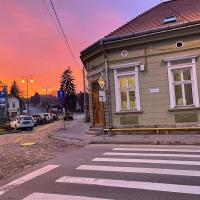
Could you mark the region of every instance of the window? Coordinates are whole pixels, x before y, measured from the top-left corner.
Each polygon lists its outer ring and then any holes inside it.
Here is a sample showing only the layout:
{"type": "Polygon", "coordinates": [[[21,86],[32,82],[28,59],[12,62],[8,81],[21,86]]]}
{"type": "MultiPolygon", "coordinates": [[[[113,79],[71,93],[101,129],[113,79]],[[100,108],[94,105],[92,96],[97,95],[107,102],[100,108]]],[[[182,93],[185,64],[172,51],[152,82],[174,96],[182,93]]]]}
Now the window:
{"type": "Polygon", "coordinates": [[[165,24],[170,23],[177,22],[177,17],[175,16],[168,16],[170,17],[165,17],[163,20],[164,25],[165,24]]]}
{"type": "Polygon", "coordinates": [[[123,72],[118,73],[116,69],[115,71],[115,83],[116,101],[116,111],[118,112],[123,111],[140,110],[140,106],[139,89],[138,76],[138,72],[137,70],[133,71],[123,72]]]}
{"type": "Polygon", "coordinates": [[[170,107],[172,108],[185,107],[199,107],[199,99],[197,83],[196,67],[195,62],[193,64],[189,65],[182,65],[178,66],[174,65],[175,66],[168,65],[168,77],[169,81],[170,99],[170,107]]]}
{"type": "Polygon", "coordinates": [[[193,82],[191,78],[191,68],[187,68],[183,69],[178,69],[172,70],[173,78],[173,84],[175,96],[175,105],[178,106],[185,106],[194,105],[193,97],[193,93],[192,84],[193,82]]]}

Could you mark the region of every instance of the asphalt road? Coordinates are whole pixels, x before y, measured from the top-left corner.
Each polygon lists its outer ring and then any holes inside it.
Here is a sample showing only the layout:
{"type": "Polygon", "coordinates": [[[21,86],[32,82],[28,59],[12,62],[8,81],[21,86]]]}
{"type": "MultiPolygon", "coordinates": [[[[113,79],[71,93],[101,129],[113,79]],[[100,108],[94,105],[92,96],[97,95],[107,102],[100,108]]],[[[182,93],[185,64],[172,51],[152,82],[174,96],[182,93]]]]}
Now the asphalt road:
{"type": "Polygon", "coordinates": [[[18,175],[9,179],[5,182],[0,182],[0,200],[41,200],[45,199],[52,200],[143,200],[200,200],[200,147],[192,146],[137,146],[107,145],[90,145],[75,152],[70,153],[29,169],[18,175]]]}

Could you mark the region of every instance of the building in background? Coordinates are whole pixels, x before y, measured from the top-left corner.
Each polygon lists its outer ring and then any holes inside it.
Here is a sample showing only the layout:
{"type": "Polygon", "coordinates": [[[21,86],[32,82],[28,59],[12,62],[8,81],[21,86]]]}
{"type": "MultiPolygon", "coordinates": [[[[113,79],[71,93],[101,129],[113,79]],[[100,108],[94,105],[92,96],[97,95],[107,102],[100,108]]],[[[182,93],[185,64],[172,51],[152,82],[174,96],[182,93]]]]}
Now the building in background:
{"type": "Polygon", "coordinates": [[[20,115],[20,100],[17,98],[13,96],[8,96],[8,116],[11,118],[13,118],[20,115]]]}
{"type": "Polygon", "coordinates": [[[200,63],[199,59],[200,37],[200,0],[172,0],[160,4],[145,12],[100,40],[81,52],[81,58],[87,72],[87,76],[89,84],[90,123],[92,127],[103,127],[104,125],[108,128],[147,127],[165,127],[200,126],[200,106],[199,99],[200,77],[200,63]],[[101,104],[100,99],[101,90],[99,82],[105,92],[105,102],[101,104]]]}

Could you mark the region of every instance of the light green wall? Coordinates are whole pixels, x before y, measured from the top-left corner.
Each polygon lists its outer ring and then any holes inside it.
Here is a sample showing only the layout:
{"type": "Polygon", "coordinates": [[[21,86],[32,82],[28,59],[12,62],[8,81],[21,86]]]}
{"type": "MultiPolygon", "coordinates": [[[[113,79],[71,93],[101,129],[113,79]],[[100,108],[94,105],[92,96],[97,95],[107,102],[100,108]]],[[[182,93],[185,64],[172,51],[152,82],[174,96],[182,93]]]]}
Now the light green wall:
{"type": "MultiPolygon", "coordinates": [[[[198,47],[200,43],[200,35],[194,35],[190,36],[152,43],[145,44],[145,47],[147,47],[147,60],[145,58],[144,44],[139,47],[131,46],[127,43],[127,46],[113,50],[109,50],[107,54],[109,66],[116,64],[130,62],[141,62],[143,65],[147,61],[144,72],[139,71],[139,75],[140,95],[142,113],[116,114],[115,98],[114,75],[114,71],[110,69],[109,74],[111,94],[112,113],[113,127],[120,127],[120,118],[126,115],[131,116],[139,116],[139,125],[167,125],[169,126],[176,125],[174,118],[174,112],[169,112],[170,105],[168,83],[167,64],[162,60],[167,57],[175,57],[179,55],[187,55],[199,53],[198,47]],[[159,88],[160,92],[156,94],[148,94],[147,91],[148,88],[159,88]],[[184,47],[180,48],[176,48],[176,41],[184,41],[184,47]],[[121,51],[125,49],[129,52],[128,57],[124,58],[121,55],[121,51]]],[[[104,57],[101,55],[90,62],[89,63],[90,68],[92,71],[92,66],[96,69],[94,66],[103,66],[104,57]]],[[[198,58],[196,60],[198,87],[200,90],[200,63],[198,58]]],[[[186,111],[192,113],[198,113],[199,117],[200,117],[199,111],[186,111]]],[[[180,111],[175,113],[184,113],[186,112],[180,111]]],[[[185,63],[185,60],[180,62],[185,63]]],[[[187,123],[183,123],[187,125],[187,123]]],[[[195,123],[197,125],[199,124],[195,123]]]]}

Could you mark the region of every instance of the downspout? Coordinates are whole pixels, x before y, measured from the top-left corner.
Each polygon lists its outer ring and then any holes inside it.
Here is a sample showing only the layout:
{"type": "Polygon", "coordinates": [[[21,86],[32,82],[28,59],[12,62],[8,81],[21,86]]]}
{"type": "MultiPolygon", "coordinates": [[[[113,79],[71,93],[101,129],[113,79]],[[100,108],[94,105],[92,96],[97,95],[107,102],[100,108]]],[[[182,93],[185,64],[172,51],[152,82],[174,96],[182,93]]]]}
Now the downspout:
{"type": "Polygon", "coordinates": [[[101,40],[100,43],[102,50],[104,58],[105,69],[106,77],[106,88],[108,92],[108,98],[109,112],[108,111],[109,115],[109,129],[113,128],[112,127],[112,107],[111,103],[110,88],[110,82],[109,75],[108,62],[108,58],[105,51],[103,44],[103,40],[101,40]]]}

